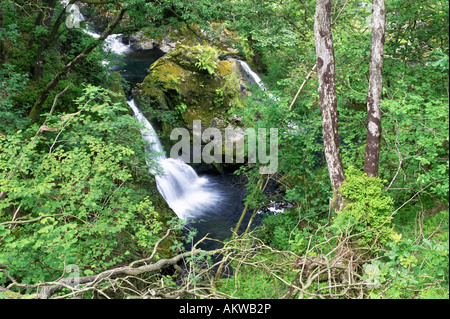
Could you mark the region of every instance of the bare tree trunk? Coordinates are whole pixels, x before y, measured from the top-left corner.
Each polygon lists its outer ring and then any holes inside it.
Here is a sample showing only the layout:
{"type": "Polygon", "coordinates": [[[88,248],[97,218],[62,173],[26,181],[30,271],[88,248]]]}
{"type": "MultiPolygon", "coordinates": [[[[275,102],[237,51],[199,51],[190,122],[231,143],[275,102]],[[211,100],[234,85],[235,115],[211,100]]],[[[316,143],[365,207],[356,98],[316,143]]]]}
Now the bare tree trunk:
{"type": "Polygon", "coordinates": [[[385,37],[385,9],[384,0],[373,0],[372,5],[372,37],[371,44],[370,67],[369,90],[366,98],[367,102],[368,124],[366,139],[366,144],[364,170],[366,174],[373,177],[378,175],[380,147],[381,133],[381,116],[380,105],[382,94],[382,78],[383,56],[385,37]]]}
{"type": "MultiPolygon", "coordinates": [[[[4,63],[6,59],[6,55],[4,41],[3,37],[1,38],[0,39],[0,66],[4,63]]],[[[4,7],[0,6],[0,28],[3,28],[4,20],[3,8],[4,7]]]]}
{"type": "Polygon", "coordinates": [[[336,210],[340,210],[342,202],[342,197],[339,192],[339,188],[345,179],[339,147],[339,141],[337,119],[337,102],[335,86],[335,65],[334,52],[331,28],[331,0],[317,0],[316,7],[314,30],[318,72],[320,107],[322,117],[323,137],[326,161],[334,195],[333,205],[336,210]]]}

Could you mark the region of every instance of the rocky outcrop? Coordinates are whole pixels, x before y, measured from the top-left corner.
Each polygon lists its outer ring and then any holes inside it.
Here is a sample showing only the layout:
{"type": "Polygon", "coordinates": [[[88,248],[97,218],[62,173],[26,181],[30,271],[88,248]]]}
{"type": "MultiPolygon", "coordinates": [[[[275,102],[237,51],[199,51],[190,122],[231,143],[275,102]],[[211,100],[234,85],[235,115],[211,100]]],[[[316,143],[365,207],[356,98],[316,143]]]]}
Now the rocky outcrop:
{"type": "Polygon", "coordinates": [[[176,48],[178,44],[191,46],[200,45],[213,45],[218,48],[225,54],[232,55],[238,54],[238,50],[234,46],[240,39],[233,33],[224,28],[221,24],[215,23],[211,25],[211,29],[208,34],[198,26],[184,26],[180,28],[176,28],[168,27],[166,32],[159,36],[151,37],[150,32],[140,31],[129,36],[129,42],[132,49],[136,51],[149,50],[157,48],[165,53],[169,53],[176,48]]]}
{"type": "Polygon", "coordinates": [[[140,31],[130,36],[129,37],[128,39],[130,47],[135,51],[151,50],[156,48],[159,44],[153,39],[146,37],[142,31],[140,31]]]}
{"type": "Polygon", "coordinates": [[[134,34],[129,37],[129,43],[131,48],[135,51],[143,51],[147,50],[158,49],[165,53],[169,52],[175,48],[177,44],[182,43],[177,40],[172,38],[170,35],[166,35],[166,36],[160,39],[154,39],[147,36],[141,31],[134,34]]]}
{"type": "MultiPolygon", "coordinates": [[[[149,74],[145,79],[143,83],[139,84],[135,94],[135,98],[141,109],[149,117],[158,121],[156,127],[161,128],[160,136],[163,143],[168,148],[178,141],[170,141],[169,136],[171,131],[176,127],[183,127],[192,131],[194,120],[201,120],[202,129],[209,128],[218,128],[222,133],[222,138],[226,128],[236,128],[241,126],[239,118],[230,114],[230,110],[242,103],[242,90],[244,83],[237,61],[231,58],[218,58],[225,56],[224,52],[213,46],[205,45],[196,45],[192,46],[177,44],[175,48],[151,65],[149,74]]],[[[221,172],[223,167],[218,162],[212,165],[221,172]]],[[[232,139],[239,139],[244,137],[234,135],[232,139]]],[[[195,167],[201,171],[203,167],[195,167]]]]}

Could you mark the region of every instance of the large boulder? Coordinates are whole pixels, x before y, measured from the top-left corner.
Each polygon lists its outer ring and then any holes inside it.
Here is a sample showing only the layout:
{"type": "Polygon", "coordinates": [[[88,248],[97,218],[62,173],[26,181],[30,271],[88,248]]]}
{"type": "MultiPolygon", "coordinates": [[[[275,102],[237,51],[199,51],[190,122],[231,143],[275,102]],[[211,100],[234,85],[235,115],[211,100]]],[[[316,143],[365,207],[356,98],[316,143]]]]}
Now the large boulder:
{"type": "MultiPolygon", "coordinates": [[[[206,45],[198,45],[190,46],[179,44],[174,49],[151,65],[149,74],[142,83],[138,85],[135,98],[143,111],[148,117],[153,119],[160,132],[161,139],[167,150],[178,141],[171,141],[169,137],[172,130],[178,127],[186,128],[192,133],[194,120],[200,120],[202,129],[211,128],[218,128],[225,139],[225,128],[235,129],[241,126],[240,119],[232,114],[232,109],[242,103],[242,89],[245,85],[238,63],[234,58],[225,58],[222,52],[217,47],[206,45]]],[[[219,162],[214,164],[197,166],[197,170],[214,167],[220,171],[224,168],[219,162]]],[[[237,140],[244,137],[237,134],[231,138],[237,140]]]]}

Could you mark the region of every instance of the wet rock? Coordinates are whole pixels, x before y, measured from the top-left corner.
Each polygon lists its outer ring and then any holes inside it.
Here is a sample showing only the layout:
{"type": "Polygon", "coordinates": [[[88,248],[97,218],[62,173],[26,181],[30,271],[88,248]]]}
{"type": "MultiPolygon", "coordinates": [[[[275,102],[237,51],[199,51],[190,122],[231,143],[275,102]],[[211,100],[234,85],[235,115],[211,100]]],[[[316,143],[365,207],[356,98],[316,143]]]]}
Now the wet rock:
{"type": "MultiPolygon", "coordinates": [[[[215,47],[207,45],[196,45],[192,46],[177,44],[175,48],[151,65],[149,74],[138,87],[135,97],[144,112],[153,114],[158,113],[154,118],[159,120],[159,126],[161,130],[161,141],[166,145],[166,149],[176,143],[168,138],[175,127],[182,127],[188,129],[192,133],[194,120],[200,120],[202,129],[211,128],[216,128],[220,130],[223,140],[221,145],[225,146],[225,129],[236,129],[242,126],[241,119],[229,112],[232,108],[242,104],[242,89],[243,79],[237,61],[231,58],[220,60],[221,51],[215,47]]],[[[222,164],[213,162],[211,168],[223,172],[222,164]]],[[[244,138],[243,134],[237,133],[229,137],[236,141],[244,138]]]]}

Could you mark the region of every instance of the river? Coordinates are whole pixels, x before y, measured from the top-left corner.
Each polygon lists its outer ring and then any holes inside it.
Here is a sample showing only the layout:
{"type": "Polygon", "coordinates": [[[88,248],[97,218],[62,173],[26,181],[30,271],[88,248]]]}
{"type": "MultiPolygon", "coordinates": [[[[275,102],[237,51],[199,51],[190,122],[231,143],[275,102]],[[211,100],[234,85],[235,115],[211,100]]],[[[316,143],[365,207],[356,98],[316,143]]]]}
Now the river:
{"type": "MultiPolygon", "coordinates": [[[[197,233],[193,238],[194,243],[208,234],[208,237],[220,240],[225,240],[231,236],[244,208],[243,202],[245,198],[245,186],[242,178],[230,172],[220,174],[213,172],[198,176],[188,164],[179,163],[171,159],[163,158],[159,161],[165,169],[167,176],[157,177],[158,189],[170,206],[180,218],[186,220],[186,232],[193,230],[197,233]],[[194,214],[184,214],[183,209],[189,210],[190,207],[194,214]]],[[[118,71],[131,87],[142,82],[149,71],[149,66],[164,54],[158,49],[137,52],[122,43],[120,36],[115,36],[107,39],[104,47],[120,54],[117,63],[109,69],[113,71],[118,71]]],[[[220,243],[213,241],[205,241],[200,244],[198,248],[209,249],[219,248],[220,243]]],[[[143,116],[138,110],[139,106],[130,100],[129,105],[133,104],[133,113],[140,122],[143,116]]],[[[241,231],[246,229],[252,213],[251,209],[246,215],[241,225],[241,231]]],[[[162,148],[158,140],[156,143],[154,137],[147,136],[149,129],[147,133],[143,133],[143,138],[150,139],[153,146],[159,143],[156,148],[162,148]]],[[[260,224],[260,217],[258,214],[252,224],[253,226],[260,224]]],[[[186,248],[189,248],[190,243],[186,243],[186,248]]],[[[167,154],[169,150],[165,150],[167,154]]]]}

